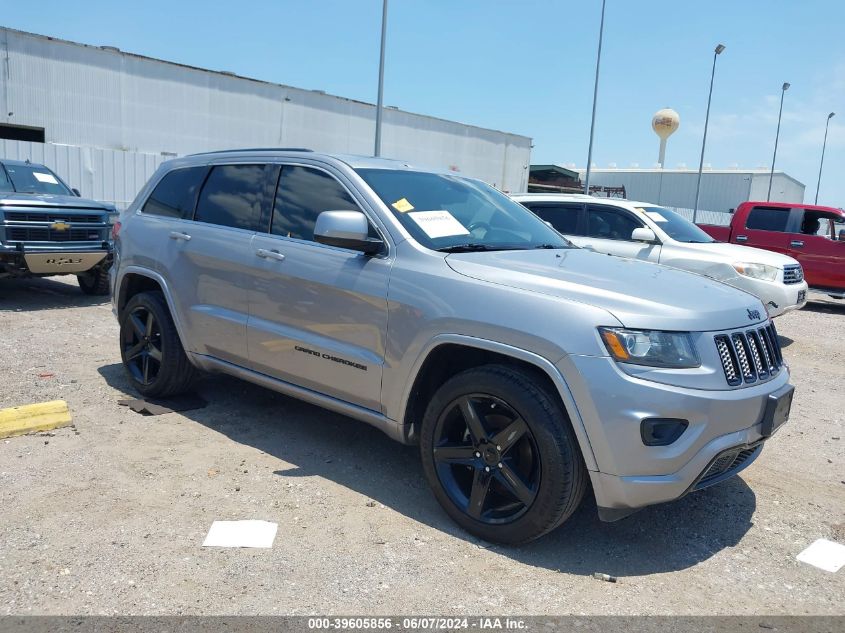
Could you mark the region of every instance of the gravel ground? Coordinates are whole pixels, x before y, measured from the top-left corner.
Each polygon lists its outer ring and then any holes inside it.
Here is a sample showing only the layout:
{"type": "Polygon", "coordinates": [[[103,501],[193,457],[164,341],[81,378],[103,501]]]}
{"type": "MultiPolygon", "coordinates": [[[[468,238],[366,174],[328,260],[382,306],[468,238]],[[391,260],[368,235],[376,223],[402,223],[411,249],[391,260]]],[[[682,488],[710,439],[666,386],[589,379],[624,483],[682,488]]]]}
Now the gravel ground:
{"type": "Polygon", "coordinates": [[[0,281],[0,408],[62,398],[73,412],[74,427],[0,441],[0,614],[305,614],[309,613],[728,614],[845,614],[845,569],[834,575],[796,561],[794,556],[819,537],[845,542],[845,350],[845,304],[825,300],[777,320],[797,390],[791,421],[773,438],[754,465],[728,482],[666,505],[649,508],[613,525],[600,523],[589,500],[567,524],[539,542],[519,548],[492,547],[463,533],[441,511],[427,488],[415,449],[398,445],[368,426],[233,379],[210,376],[198,388],[210,405],[200,410],[146,418],[116,404],[130,390],[119,363],[117,328],[108,304],[80,294],[74,282],[57,279],[0,281]],[[235,550],[200,547],[213,520],[260,519],[278,522],[279,530],[272,550],[235,550]],[[618,576],[615,585],[591,578],[593,571],[618,576]]]}

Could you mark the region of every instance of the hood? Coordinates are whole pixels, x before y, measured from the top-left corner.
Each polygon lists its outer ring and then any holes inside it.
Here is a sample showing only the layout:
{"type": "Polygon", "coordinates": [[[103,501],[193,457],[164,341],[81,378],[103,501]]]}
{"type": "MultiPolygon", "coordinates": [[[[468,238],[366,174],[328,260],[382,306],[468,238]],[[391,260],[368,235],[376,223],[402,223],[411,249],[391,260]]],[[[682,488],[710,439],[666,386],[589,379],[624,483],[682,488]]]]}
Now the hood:
{"type": "Polygon", "coordinates": [[[701,253],[702,259],[712,261],[718,258],[728,264],[741,263],[756,263],[770,265],[783,269],[785,265],[798,264],[797,260],[786,255],[757,248],[735,244],[718,242],[708,243],[695,243],[673,242],[674,246],[683,248],[690,251],[701,253]]]}
{"type": "Polygon", "coordinates": [[[37,193],[33,194],[27,193],[3,192],[0,195],[0,206],[17,206],[48,207],[52,208],[57,207],[68,209],[95,209],[108,212],[115,212],[114,206],[92,200],[69,195],[60,195],[37,193]]]}
{"type": "Polygon", "coordinates": [[[767,320],[767,313],[759,299],[745,292],[702,276],[655,264],[590,252],[583,249],[504,251],[452,254],[446,258],[447,264],[458,273],[476,279],[591,305],[608,311],[626,327],[683,331],[710,331],[739,328],[767,320]]]}

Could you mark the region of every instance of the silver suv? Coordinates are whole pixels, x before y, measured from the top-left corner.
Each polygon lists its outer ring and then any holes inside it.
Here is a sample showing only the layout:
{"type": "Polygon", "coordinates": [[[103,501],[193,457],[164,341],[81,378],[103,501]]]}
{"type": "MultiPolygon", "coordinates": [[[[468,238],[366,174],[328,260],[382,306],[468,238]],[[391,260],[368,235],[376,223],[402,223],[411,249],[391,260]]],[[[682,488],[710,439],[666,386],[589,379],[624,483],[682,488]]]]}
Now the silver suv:
{"type": "Polygon", "coordinates": [[[644,506],[673,499],[736,474],[759,456],[763,443],[787,420],[793,392],[775,330],[758,298],[705,277],[654,264],[601,255],[575,247],[533,214],[489,185],[450,172],[434,173],[398,161],[270,149],[233,151],[190,156],[164,163],[117,224],[112,286],[124,365],[138,392],[153,398],[186,391],[201,371],[224,372],[372,424],[400,442],[419,445],[425,474],[445,512],[470,532],[492,542],[517,543],[537,538],[567,520],[591,483],[602,520],[617,520],[644,506]]]}

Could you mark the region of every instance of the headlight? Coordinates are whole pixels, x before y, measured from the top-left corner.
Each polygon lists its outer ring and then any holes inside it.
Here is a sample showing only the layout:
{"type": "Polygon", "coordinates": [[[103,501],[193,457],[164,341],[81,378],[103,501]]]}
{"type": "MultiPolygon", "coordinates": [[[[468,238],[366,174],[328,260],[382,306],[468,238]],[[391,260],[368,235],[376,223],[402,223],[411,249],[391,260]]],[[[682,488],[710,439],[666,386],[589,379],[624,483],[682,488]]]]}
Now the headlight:
{"type": "Polygon", "coordinates": [[[108,224],[112,226],[115,224],[119,217],[119,212],[109,212],[108,217],[108,224]]]}
{"type": "Polygon", "coordinates": [[[741,275],[756,279],[771,281],[775,281],[779,271],[778,267],[757,263],[734,263],[733,268],[741,275]]]}
{"type": "Polygon", "coordinates": [[[601,336],[612,357],[618,362],[667,368],[694,368],[701,364],[689,333],[645,330],[635,330],[619,328],[599,328],[601,336]]]}

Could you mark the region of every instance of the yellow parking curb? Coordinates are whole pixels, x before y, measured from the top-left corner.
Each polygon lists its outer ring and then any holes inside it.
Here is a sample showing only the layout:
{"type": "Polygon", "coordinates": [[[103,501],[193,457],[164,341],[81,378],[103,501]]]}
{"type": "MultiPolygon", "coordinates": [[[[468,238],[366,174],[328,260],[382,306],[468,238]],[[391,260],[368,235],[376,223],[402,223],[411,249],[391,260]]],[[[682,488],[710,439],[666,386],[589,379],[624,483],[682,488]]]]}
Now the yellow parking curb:
{"type": "Polygon", "coordinates": [[[8,437],[53,429],[69,425],[72,420],[66,401],[61,400],[53,401],[0,409],[0,438],[8,437]]]}

